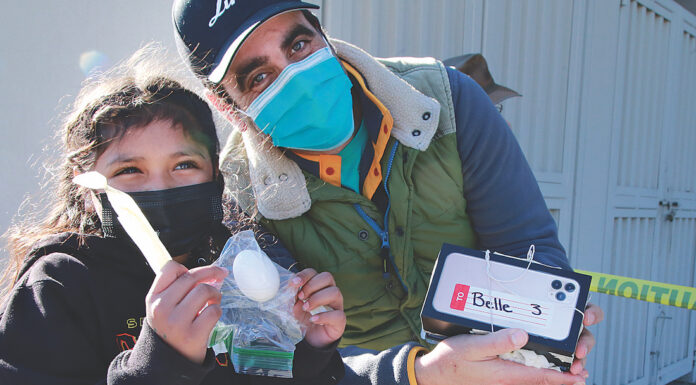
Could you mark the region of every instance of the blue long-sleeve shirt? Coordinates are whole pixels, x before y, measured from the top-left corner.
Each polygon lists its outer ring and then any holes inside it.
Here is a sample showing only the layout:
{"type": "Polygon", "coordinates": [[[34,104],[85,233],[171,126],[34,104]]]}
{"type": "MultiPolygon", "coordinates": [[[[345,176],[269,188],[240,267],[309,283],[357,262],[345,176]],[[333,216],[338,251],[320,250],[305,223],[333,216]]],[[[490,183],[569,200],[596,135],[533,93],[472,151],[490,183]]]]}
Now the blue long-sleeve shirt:
{"type": "Polygon", "coordinates": [[[464,196],[467,201],[467,210],[482,249],[488,249],[515,256],[525,256],[531,243],[535,245],[535,261],[570,269],[564,249],[558,238],[556,225],[546,205],[536,180],[512,131],[484,92],[474,80],[452,68],[447,68],[455,111],[456,133],[464,180],[464,196]]]}

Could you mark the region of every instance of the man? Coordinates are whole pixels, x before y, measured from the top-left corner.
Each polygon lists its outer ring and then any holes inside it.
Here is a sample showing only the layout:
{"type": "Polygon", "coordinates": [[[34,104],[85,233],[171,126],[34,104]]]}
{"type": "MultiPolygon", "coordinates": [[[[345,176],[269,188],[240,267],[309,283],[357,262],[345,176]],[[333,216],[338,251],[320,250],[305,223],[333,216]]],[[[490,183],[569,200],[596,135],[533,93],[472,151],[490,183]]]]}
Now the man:
{"type": "MultiPolygon", "coordinates": [[[[344,296],[348,322],[342,343],[379,350],[414,340],[420,343],[420,312],[434,261],[443,242],[523,256],[532,243],[536,248],[535,260],[569,269],[565,253],[557,238],[557,231],[534,178],[511,132],[483,91],[471,79],[433,59],[396,58],[379,61],[358,48],[337,40],[328,40],[315,17],[307,10],[319,7],[298,1],[258,0],[175,0],[174,19],[179,50],[210,90],[209,99],[239,128],[228,142],[228,154],[242,144],[247,158],[240,163],[229,155],[221,167],[227,170],[226,187],[235,193],[252,191],[251,196],[237,194],[241,205],[271,229],[304,265],[332,273],[344,296]]],[[[589,331],[580,340],[570,375],[532,369],[499,360],[496,355],[524,346],[528,336],[520,330],[507,330],[484,336],[458,336],[447,339],[428,352],[411,341],[370,357],[347,358],[349,382],[351,370],[382,383],[495,383],[554,384],[583,382],[585,357],[595,342],[589,331]]],[[[587,307],[585,325],[599,322],[603,315],[598,307],[587,307]]],[[[347,349],[344,355],[352,355],[356,349],[347,349]]]]}

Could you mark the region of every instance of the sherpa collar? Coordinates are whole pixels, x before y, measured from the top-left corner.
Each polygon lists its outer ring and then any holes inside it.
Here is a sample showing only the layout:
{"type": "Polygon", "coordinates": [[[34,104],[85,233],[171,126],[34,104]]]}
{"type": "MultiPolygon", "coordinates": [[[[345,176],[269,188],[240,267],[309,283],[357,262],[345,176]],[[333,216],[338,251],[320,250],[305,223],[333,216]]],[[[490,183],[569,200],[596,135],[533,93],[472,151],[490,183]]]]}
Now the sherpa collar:
{"type": "MultiPolygon", "coordinates": [[[[392,134],[403,145],[422,151],[426,150],[438,127],[440,105],[436,100],[423,94],[404,81],[362,49],[340,40],[330,39],[339,57],[350,63],[362,74],[374,95],[389,109],[394,119],[392,134]]],[[[266,218],[272,220],[281,220],[301,216],[311,208],[311,200],[303,173],[297,164],[283,155],[282,151],[272,146],[271,140],[252,128],[241,133],[248,159],[249,179],[259,213],[266,218]]]]}

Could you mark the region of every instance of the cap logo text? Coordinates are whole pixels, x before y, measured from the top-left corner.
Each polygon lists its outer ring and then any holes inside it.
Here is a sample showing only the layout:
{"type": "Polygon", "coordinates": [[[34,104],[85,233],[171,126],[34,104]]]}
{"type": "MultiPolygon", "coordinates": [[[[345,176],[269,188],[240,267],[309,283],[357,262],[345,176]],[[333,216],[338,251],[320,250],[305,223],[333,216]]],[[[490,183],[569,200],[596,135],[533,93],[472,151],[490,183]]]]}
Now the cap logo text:
{"type": "Polygon", "coordinates": [[[210,20],[209,23],[209,27],[212,28],[218,19],[219,17],[223,15],[225,11],[235,4],[236,0],[217,0],[216,13],[210,20]]]}

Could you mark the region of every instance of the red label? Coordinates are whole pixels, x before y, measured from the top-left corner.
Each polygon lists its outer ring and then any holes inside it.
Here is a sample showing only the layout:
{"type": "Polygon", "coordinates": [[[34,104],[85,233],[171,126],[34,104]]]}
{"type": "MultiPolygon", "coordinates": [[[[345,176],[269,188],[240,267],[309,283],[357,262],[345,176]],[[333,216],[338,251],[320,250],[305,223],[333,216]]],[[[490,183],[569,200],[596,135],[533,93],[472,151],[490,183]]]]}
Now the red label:
{"type": "Polygon", "coordinates": [[[465,307],[467,298],[469,292],[470,286],[461,284],[456,284],[453,295],[451,301],[450,307],[453,309],[462,311],[465,307]]]}

